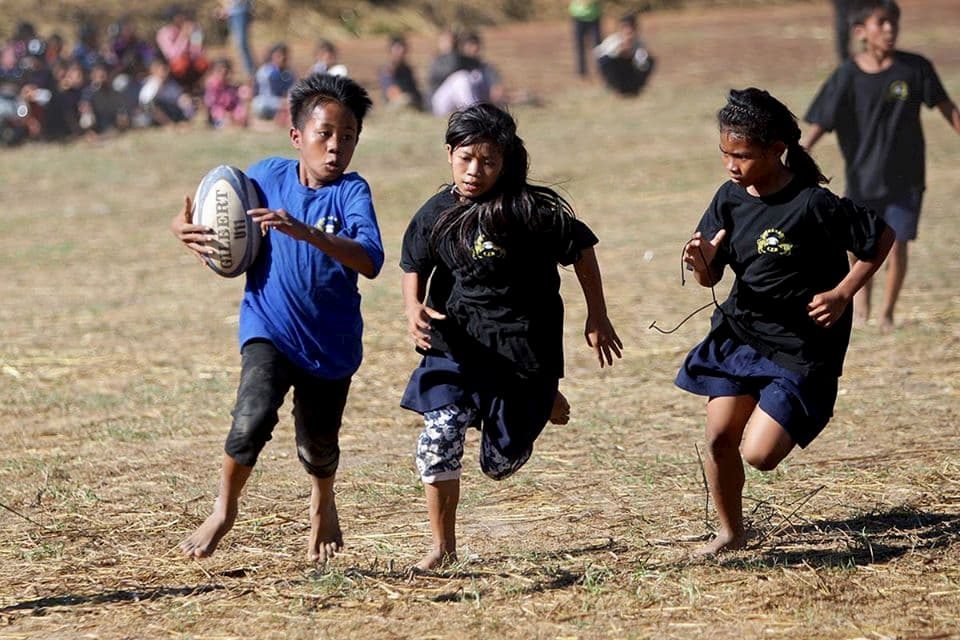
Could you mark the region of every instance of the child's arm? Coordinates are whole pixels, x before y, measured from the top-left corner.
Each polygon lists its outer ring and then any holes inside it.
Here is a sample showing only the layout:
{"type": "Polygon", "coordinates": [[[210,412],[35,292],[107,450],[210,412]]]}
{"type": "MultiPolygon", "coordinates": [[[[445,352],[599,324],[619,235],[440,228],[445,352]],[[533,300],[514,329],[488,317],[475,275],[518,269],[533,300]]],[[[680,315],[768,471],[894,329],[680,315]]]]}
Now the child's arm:
{"type": "Polygon", "coordinates": [[[950,125],[957,133],[960,133],[960,111],[955,103],[951,100],[947,99],[937,104],[937,107],[950,125]]]}
{"type": "Polygon", "coordinates": [[[846,277],[832,290],[815,295],[807,307],[809,316],[819,325],[825,328],[831,327],[842,315],[854,295],[865,284],[881,265],[895,241],[895,234],[890,227],[886,227],[879,238],[877,251],[873,258],[868,260],[858,260],[854,263],[846,277]]]}
{"type": "Polygon", "coordinates": [[[809,152],[817,142],[825,133],[825,129],[821,126],[817,124],[813,124],[807,132],[806,137],[800,143],[803,148],[809,152]]]}
{"type": "Polygon", "coordinates": [[[587,305],[587,316],[584,333],[588,345],[594,349],[601,368],[613,364],[613,353],[620,359],[623,346],[607,315],[599,267],[593,247],[583,249],[579,259],[573,264],[587,305]]]}
{"type": "Polygon", "coordinates": [[[298,240],[307,242],[343,265],[369,278],[375,277],[378,269],[370,256],[360,243],[353,240],[325,232],[320,229],[308,225],[290,216],[282,209],[259,208],[248,211],[254,222],[260,225],[263,234],[270,229],[275,229],[298,240]]]}
{"type": "Polygon", "coordinates": [[[426,292],[426,279],[416,272],[405,272],[402,277],[401,286],[404,309],[408,322],[408,331],[417,347],[424,349],[430,349],[430,325],[432,319],[441,320],[446,319],[446,316],[427,306],[423,302],[426,292]]]}
{"type": "Polygon", "coordinates": [[[171,220],[171,231],[198,259],[201,264],[205,263],[204,256],[215,253],[215,249],[205,244],[207,240],[215,239],[215,233],[208,227],[192,224],[192,205],[190,196],[185,196],[183,209],[171,220]]]}
{"type": "Polygon", "coordinates": [[[691,240],[685,246],[683,260],[688,266],[688,270],[692,270],[697,281],[701,286],[708,287],[716,285],[723,276],[723,268],[714,264],[714,258],[720,245],[726,236],[726,229],[720,229],[711,241],[705,241],[700,232],[696,231],[691,240]]]}

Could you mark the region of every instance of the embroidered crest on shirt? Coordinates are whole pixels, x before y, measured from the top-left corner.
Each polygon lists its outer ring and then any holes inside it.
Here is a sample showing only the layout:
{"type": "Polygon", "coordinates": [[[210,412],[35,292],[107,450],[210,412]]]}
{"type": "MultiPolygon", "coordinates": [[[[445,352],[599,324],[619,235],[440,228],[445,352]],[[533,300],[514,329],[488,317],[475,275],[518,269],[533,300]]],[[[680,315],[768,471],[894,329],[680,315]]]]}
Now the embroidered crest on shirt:
{"type": "Polygon", "coordinates": [[[504,250],[485,237],[482,232],[479,232],[475,241],[473,248],[473,256],[475,260],[486,258],[492,258],[503,257],[505,254],[504,250]]]}
{"type": "Polygon", "coordinates": [[[766,229],[757,240],[757,251],[761,254],[788,255],[792,252],[793,244],[787,242],[784,233],[777,229],[766,229]]]}
{"type": "Polygon", "coordinates": [[[887,90],[887,97],[888,101],[906,101],[909,97],[910,92],[908,82],[901,80],[897,80],[890,84],[887,90]]]}

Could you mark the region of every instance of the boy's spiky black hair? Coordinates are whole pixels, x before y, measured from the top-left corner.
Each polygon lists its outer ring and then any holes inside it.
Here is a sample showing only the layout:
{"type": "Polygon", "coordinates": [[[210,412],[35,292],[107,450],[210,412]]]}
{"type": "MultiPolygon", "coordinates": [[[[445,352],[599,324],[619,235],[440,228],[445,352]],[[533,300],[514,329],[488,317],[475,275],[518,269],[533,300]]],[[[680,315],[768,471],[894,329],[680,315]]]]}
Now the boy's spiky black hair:
{"type": "Polygon", "coordinates": [[[289,99],[291,122],[297,129],[302,131],[308,117],[318,105],[330,102],[336,102],[347,108],[357,120],[359,135],[364,118],[372,106],[372,101],[366,89],[348,77],[316,73],[298,81],[291,90],[289,99]]]}

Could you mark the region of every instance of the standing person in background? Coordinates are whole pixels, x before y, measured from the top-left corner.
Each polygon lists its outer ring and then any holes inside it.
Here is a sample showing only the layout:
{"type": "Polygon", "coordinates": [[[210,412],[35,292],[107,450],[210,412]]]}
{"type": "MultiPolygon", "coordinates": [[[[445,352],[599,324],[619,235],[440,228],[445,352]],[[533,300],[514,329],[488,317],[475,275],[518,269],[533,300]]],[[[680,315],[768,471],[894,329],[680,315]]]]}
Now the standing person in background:
{"type": "Polygon", "coordinates": [[[253,17],[252,0],[221,0],[220,16],[227,21],[228,31],[240,56],[248,79],[252,79],[256,73],[256,68],[249,40],[249,30],[253,17]]]}
{"type": "Polygon", "coordinates": [[[587,55],[587,47],[594,48],[602,42],[601,31],[601,18],[602,12],[599,0],[571,0],[569,7],[569,13],[572,19],[577,68],[578,74],[583,77],[588,76],[587,55]]]}
{"type": "MultiPolygon", "coordinates": [[[[899,27],[900,9],[895,0],[860,0],[851,6],[850,17],[853,35],[862,44],[862,50],[841,64],[823,85],[804,118],[812,125],[803,146],[809,150],[826,132],[835,130],[846,167],[846,193],[848,197],[878,212],[896,233],[896,242],[889,256],[880,328],[884,332],[894,329],[894,310],[907,272],[908,242],[916,239],[925,183],[925,144],[920,115],[921,105],[938,109],[955,132],[960,133],[960,112],[945,90],[931,62],[922,56],[895,49],[899,27]]],[[[864,324],[870,316],[871,283],[869,279],[854,300],[855,320],[864,324]]]]}

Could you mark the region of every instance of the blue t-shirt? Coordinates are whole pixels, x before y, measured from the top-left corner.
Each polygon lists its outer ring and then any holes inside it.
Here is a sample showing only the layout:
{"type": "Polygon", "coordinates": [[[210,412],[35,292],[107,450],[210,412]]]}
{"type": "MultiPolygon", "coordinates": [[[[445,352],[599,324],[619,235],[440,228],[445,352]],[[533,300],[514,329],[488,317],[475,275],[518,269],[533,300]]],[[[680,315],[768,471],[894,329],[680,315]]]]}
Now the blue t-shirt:
{"type": "MultiPolygon", "coordinates": [[[[299,368],[326,379],[339,379],[354,374],[362,359],[362,322],[356,273],[310,244],[272,230],[263,240],[258,257],[247,273],[246,288],[240,309],[239,339],[241,346],[253,338],[268,339],[299,368]]],[[[297,160],[270,157],[251,166],[246,173],[258,186],[264,208],[283,209],[300,221],[359,243],[373,262],[376,275],[383,265],[384,253],[369,186],[357,173],[344,174],[338,181],[318,189],[308,188],[299,181],[297,160]]]]}

